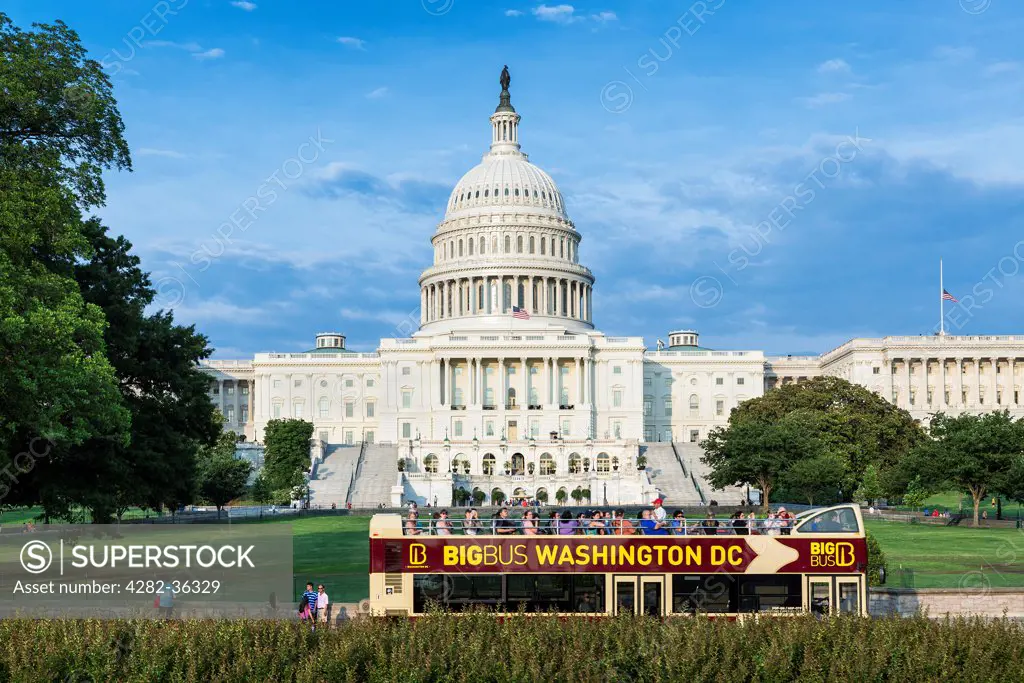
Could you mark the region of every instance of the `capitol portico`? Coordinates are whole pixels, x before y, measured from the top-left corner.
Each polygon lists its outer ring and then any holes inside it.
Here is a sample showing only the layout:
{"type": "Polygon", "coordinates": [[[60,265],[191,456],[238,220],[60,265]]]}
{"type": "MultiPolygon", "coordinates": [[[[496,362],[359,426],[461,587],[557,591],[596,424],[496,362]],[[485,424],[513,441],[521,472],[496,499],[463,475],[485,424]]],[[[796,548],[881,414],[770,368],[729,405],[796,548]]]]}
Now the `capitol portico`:
{"type": "Polygon", "coordinates": [[[432,240],[434,261],[420,276],[420,327],[411,337],[382,339],[376,353],[350,353],[341,333],[319,333],[311,350],[297,353],[259,353],[251,360],[208,361],[202,365],[213,378],[212,398],[225,415],[226,427],[258,442],[269,419],[298,418],[313,421],[315,437],[332,463],[332,446],[378,444],[341,467],[324,467],[341,481],[337,503],[359,499],[357,479],[386,481],[362,496],[362,503],[418,500],[450,505],[456,489],[533,498],[543,489],[551,501],[576,489],[590,489],[592,502],[633,503],[649,500],[670,481],[705,500],[702,470],[691,451],[714,427],[726,424],[730,409],[775,387],[819,375],[834,375],[865,386],[926,421],[931,413],[1005,409],[1024,415],[1020,392],[1024,373],[1024,337],[893,337],[852,340],[820,356],[770,357],[756,350],[725,351],[703,348],[695,330],[675,330],[651,352],[640,337],[609,337],[594,328],[594,274],[580,262],[582,236],[566,213],[564,199],[551,177],[529,161],[520,144],[520,116],[512,106],[506,70],[498,105],[490,119],[490,146],[480,163],[458,180],[432,240]],[[656,466],[636,467],[642,451],[656,466]]]}

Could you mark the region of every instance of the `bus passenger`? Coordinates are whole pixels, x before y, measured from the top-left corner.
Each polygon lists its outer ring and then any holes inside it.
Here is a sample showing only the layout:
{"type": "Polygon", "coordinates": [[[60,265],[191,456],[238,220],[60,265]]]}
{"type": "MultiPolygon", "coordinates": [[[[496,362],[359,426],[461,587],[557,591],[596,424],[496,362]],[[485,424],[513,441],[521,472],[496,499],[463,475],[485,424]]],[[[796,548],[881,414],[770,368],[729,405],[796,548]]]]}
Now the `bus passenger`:
{"type": "Polygon", "coordinates": [[[436,535],[452,535],[452,524],[448,517],[448,510],[442,510],[438,513],[438,518],[436,522],[436,535]]]}
{"type": "Polygon", "coordinates": [[[624,517],[625,511],[621,508],[615,510],[612,528],[614,535],[633,535],[635,531],[634,525],[624,517]]]}
{"type": "Polygon", "coordinates": [[[536,519],[536,515],[532,510],[528,510],[523,514],[522,523],[523,535],[537,535],[539,531],[536,519]]]}
{"type": "Polygon", "coordinates": [[[559,535],[574,535],[576,530],[577,524],[572,515],[571,510],[566,509],[561,513],[558,531],[559,535]]]}
{"type": "Polygon", "coordinates": [[[417,518],[417,513],[414,511],[410,511],[405,524],[405,535],[419,535],[421,532],[418,527],[417,518]]]}
{"type": "Polygon", "coordinates": [[[671,530],[673,535],[686,535],[687,529],[687,525],[685,515],[682,510],[676,510],[673,514],[673,519],[671,525],[671,530]]]}
{"type": "Polygon", "coordinates": [[[499,512],[497,517],[494,521],[494,533],[502,535],[516,534],[517,530],[515,521],[509,518],[509,511],[507,507],[503,507],[499,512]]]}
{"type": "Polygon", "coordinates": [[[708,512],[702,524],[703,534],[711,536],[717,535],[719,523],[712,512],[708,512]]]}
{"type": "Polygon", "coordinates": [[[642,516],[640,524],[645,535],[668,535],[668,530],[665,528],[667,523],[659,521],[653,518],[652,511],[645,508],[641,513],[642,516]]]}
{"type": "Polygon", "coordinates": [[[558,531],[559,511],[550,511],[547,522],[543,532],[548,535],[557,535],[558,531]]]}
{"type": "Polygon", "coordinates": [[[588,527],[587,535],[606,535],[606,527],[601,512],[595,510],[592,514],[588,527]]]}
{"type": "Polygon", "coordinates": [[[767,518],[764,522],[763,526],[765,534],[771,536],[778,536],[780,533],[780,524],[775,512],[769,512],[767,518]]]}
{"type": "Polygon", "coordinates": [[[757,520],[754,512],[750,512],[747,516],[747,522],[748,532],[751,536],[759,533],[757,520]]]}
{"type": "Polygon", "coordinates": [[[734,535],[748,535],[748,530],[747,521],[742,512],[738,511],[733,515],[732,527],[734,535]]]}

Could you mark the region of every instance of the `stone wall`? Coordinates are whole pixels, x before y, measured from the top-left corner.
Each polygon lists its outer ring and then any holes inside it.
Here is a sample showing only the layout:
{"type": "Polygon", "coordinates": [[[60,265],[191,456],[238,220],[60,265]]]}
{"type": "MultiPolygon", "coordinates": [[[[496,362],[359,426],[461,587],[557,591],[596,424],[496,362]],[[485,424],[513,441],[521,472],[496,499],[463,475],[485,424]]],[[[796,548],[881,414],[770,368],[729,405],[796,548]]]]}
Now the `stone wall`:
{"type": "Polygon", "coordinates": [[[919,612],[926,613],[931,617],[940,618],[950,615],[997,617],[1024,618],[1024,589],[1003,589],[993,588],[984,590],[938,589],[869,589],[869,611],[872,616],[888,616],[892,615],[911,616],[919,612]]]}

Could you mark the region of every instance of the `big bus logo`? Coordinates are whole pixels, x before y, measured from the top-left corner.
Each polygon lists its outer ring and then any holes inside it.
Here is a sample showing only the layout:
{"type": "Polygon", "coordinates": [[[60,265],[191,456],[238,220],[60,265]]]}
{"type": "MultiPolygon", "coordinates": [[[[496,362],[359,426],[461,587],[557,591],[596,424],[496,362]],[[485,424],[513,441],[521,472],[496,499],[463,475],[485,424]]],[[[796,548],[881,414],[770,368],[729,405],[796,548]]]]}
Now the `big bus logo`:
{"type": "Polygon", "coordinates": [[[409,564],[411,568],[417,568],[426,566],[427,558],[426,546],[421,543],[412,543],[409,547],[409,564]]]}
{"type": "Polygon", "coordinates": [[[816,542],[810,542],[810,567],[849,567],[855,563],[855,549],[853,544],[849,542],[816,542]]]}

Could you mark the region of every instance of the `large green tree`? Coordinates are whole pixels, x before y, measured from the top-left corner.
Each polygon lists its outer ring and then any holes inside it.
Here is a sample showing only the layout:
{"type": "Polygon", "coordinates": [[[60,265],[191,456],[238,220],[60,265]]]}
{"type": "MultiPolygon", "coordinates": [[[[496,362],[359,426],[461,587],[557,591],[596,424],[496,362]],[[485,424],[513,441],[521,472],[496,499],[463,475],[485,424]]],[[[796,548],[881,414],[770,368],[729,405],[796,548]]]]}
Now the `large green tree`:
{"type": "Polygon", "coordinates": [[[199,486],[200,496],[217,506],[218,515],[224,505],[240,496],[246,491],[248,479],[252,470],[251,462],[235,457],[237,439],[233,433],[222,433],[215,445],[201,447],[198,456],[199,486]]]}
{"type": "Polygon", "coordinates": [[[297,419],[274,419],[267,423],[264,433],[265,461],[263,472],[271,489],[277,491],[283,489],[290,489],[303,483],[302,474],[310,468],[310,443],[314,427],[312,423],[297,419]]]}
{"type": "Polygon", "coordinates": [[[795,461],[786,468],[781,477],[780,488],[792,495],[799,495],[806,499],[809,505],[822,504],[826,505],[837,502],[839,492],[845,478],[845,463],[842,458],[831,453],[824,453],[795,461]]]}
{"type": "MultiPolygon", "coordinates": [[[[109,80],[97,61],[87,59],[77,35],[60,22],[23,32],[0,12],[0,298],[0,457],[13,458],[42,436],[50,446],[48,453],[66,444],[79,444],[96,436],[125,441],[130,417],[120,402],[114,369],[106,358],[103,335],[107,324],[99,308],[86,302],[71,274],[49,269],[50,260],[66,261],[89,256],[89,244],[82,231],[82,212],[104,203],[103,169],[130,169],[130,158],[109,80]]],[[[27,475],[37,460],[16,462],[17,473],[27,475]]],[[[20,479],[11,494],[24,496],[20,479]]]]}
{"type": "Polygon", "coordinates": [[[768,509],[771,494],[780,484],[786,472],[798,461],[824,456],[825,446],[816,438],[814,415],[807,411],[794,411],[774,420],[750,419],[739,421],[724,428],[715,428],[701,444],[705,452],[701,459],[712,469],[708,479],[715,488],[745,484],[761,489],[763,508],[768,509]]]}
{"type": "Polygon", "coordinates": [[[973,503],[973,524],[978,526],[980,503],[988,495],[1012,488],[1011,478],[1014,474],[1016,464],[1024,453],[1024,421],[1014,420],[1007,410],[979,415],[966,414],[950,416],[941,413],[934,416],[930,424],[930,437],[907,455],[901,464],[905,478],[918,478],[927,490],[938,491],[952,487],[971,496],[973,503]]]}
{"type": "Polygon", "coordinates": [[[844,475],[841,488],[843,500],[849,501],[863,481],[866,468],[874,464],[888,488],[900,488],[891,478],[898,472],[897,465],[903,456],[924,439],[924,432],[907,411],[900,409],[866,388],[836,377],[820,376],[803,383],[786,385],[770,390],[762,396],[744,402],[731,412],[728,429],[747,421],[770,424],[796,411],[806,411],[807,419],[824,450],[841,458],[844,463],[844,475]]]}

